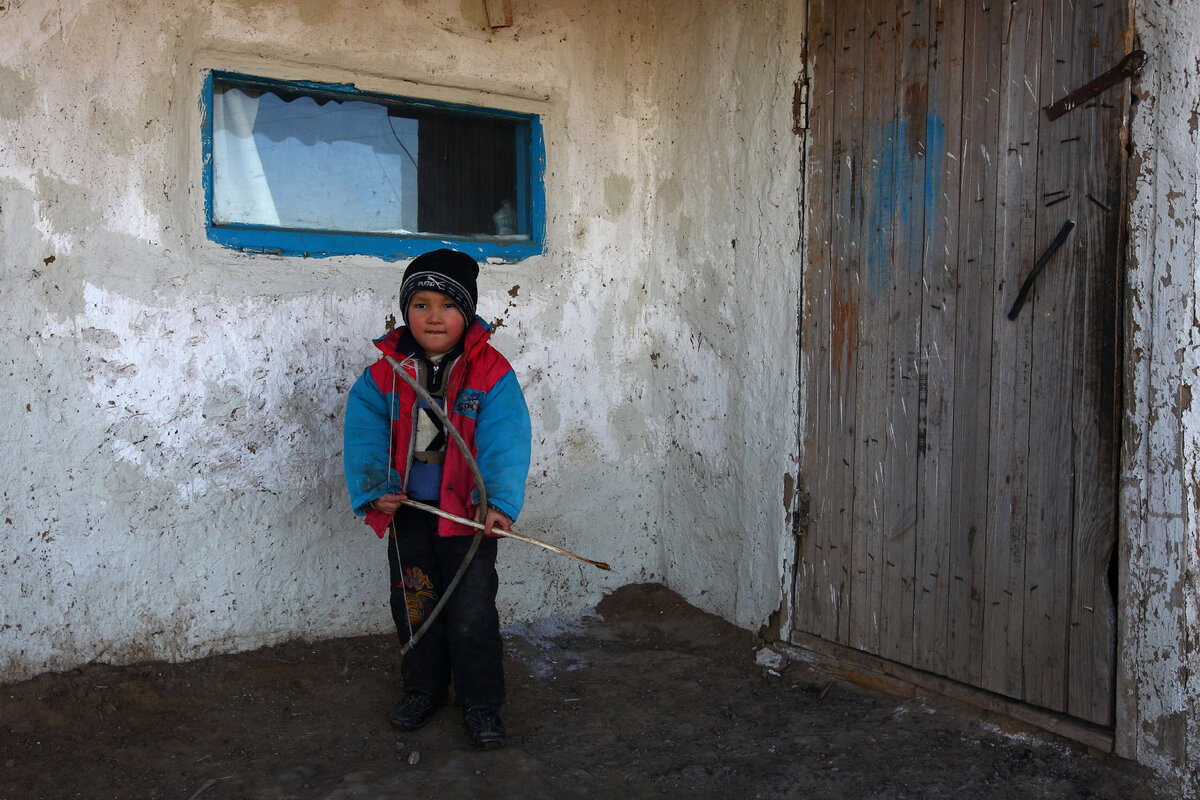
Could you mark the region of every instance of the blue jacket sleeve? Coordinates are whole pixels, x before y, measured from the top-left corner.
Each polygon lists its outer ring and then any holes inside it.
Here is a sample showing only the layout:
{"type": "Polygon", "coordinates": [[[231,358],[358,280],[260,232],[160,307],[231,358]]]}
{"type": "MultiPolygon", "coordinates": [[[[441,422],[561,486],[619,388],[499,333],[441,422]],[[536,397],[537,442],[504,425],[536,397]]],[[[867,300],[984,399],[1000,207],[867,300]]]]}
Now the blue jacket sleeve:
{"type": "Polygon", "coordinates": [[[488,502],[515,521],[522,509],[531,456],[531,422],[524,396],[514,373],[510,369],[487,393],[480,405],[474,437],[477,464],[484,482],[488,502]]]}
{"type": "Polygon", "coordinates": [[[345,477],[353,509],[356,515],[365,515],[367,504],[391,490],[398,491],[404,486],[401,476],[389,463],[390,425],[390,414],[386,397],[369,374],[369,369],[364,371],[349,392],[345,417],[343,451],[345,477]]]}

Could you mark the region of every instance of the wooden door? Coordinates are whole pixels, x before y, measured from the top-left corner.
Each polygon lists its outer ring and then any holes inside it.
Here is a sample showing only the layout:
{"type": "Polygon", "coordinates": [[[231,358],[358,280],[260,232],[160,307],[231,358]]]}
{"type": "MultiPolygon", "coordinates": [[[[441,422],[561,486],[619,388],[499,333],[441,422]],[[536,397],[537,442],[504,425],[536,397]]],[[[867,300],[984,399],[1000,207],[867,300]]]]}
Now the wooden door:
{"type": "Polygon", "coordinates": [[[1119,382],[1117,313],[1125,162],[1123,143],[1127,85],[1120,84],[1052,122],[1042,110],[1122,60],[1129,17],[1124,0],[811,0],[809,25],[810,95],[806,189],[807,248],[802,333],[805,455],[803,487],[811,497],[810,523],[801,535],[795,594],[795,629],[907,665],[1102,725],[1113,720],[1115,640],[1114,588],[1109,569],[1115,541],[1119,382]],[[1044,270],[1015,321],[1007,318],[1022,281],[1069,219],[1076,225],[1044,270]]]}

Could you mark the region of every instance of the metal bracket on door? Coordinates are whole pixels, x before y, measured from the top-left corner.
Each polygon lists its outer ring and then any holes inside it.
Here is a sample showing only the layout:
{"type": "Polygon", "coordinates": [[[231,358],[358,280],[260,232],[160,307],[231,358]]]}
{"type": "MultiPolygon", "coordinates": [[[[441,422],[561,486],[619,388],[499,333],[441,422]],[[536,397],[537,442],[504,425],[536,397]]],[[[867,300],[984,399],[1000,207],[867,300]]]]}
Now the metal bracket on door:
{"type": "Polygon", "coordinates": [[[1063,98],[1044,108],[1048,120],[1053,121],[1095,97],[1106,90],[1126,79],[1137,75],[1149,60],[1144,50],[1135,50],[1130,53],[1117,65],[1063,98]]]}
{"type": "Polygon", "coordinates": [[[794,513],[792,531],[794,537],[798,539],[805,535],[811,522],[811,494],[806,491],[798,492],[796,503],[796,508],[794,513]]]}
{"type": "Polygon", "coordinates": [[[1064,224],[1055,238],[1035,264],[1022,284],[1017,297],[1007,316],[1010,321],[1015,321],[1037,278],[1055,252],[1063,245],[1076,224],[1073,220],[1068,219],[1064,224]]]}

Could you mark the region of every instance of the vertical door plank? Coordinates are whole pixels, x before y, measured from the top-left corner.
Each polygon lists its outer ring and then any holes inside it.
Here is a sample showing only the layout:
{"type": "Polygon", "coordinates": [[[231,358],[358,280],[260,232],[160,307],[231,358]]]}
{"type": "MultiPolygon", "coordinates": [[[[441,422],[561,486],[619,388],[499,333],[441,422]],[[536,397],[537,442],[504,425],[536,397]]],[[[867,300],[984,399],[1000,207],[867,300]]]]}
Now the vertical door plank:
{"type": "MultiPolygon", "coordinates": [[[[1024,700],[1055,711],[1066,711],[1066,680],[1074,490],[1076,475],[1073,468],[1071,411],[1078,384],[1074,363],[1078,347],[1076,315],[1081,307],[1080,267],[1088,255],[1080,248],[1081,240],[1075,233],[1042,272],[1022,316],[1029,318],[1034,346],[1031,356],[1029,423],[1030,439],[1026,546],[1024,629],[1024,700]]],[[[1069,114],[1051,124],[1040,114],[1037,252],[1043,252],[1068,218],[1074,218],[1082,188],[1079,125],[1081,115],[1069,114]]],[[[1075,0],[1045,0],[1039,107],[1069,93],[1077,84],[1077,24],[1075,0]]]]}
{"type": "Polygon", "coordinates": [[[1026,312],[1013,323],[1005,316],[1027,269],[1036,261],[1037,174],[1039,91],[1042,38],[1042,2],[1035,0],[1028,3],[1005,3],[1003,62],[1000,78],[1001,107],[999,144],[1000,176],[997,215],[996,258],[993,291],[988,507],[985,553],[982,687],[1017,698],[1023,697],[1023,659],[1027,513],[1029,433],[1029,364],[1032,357],[1032,315],[1026,312]]]}
{"type": "Polygon", "coordinates": [[[802,327],[803,387],[805,394],[805,488],[811,496],[810,524],[802,542],[795,590],[797,627],[829,640],[837,640],[838,606],[834,594],[842,582],[839,565],[829,559],[848,523],[852,484],[841,462],[827,457],[844,434],[839,423],[840,356],[845,343],[845,323],[836,321],[833,307],[834,257],[831,249],[834,211],[838,208],[834,175],[839,162],[833,158],[833,123],[835,112],[835,63],[840,50],[834,28],[835,6],[830,0],[815,0],[810,7],[807,40],[810,75],[810,105],[806,171],[805,212],[807,239],[802,327]]]}
{"type": "Polygon", "coordinates": [[[980,686],[982,671],[986,540],[988,528],[988,501],[992,363],[993,354],[991,325],[998,236],[996,219],[1003,151],[998,140],[1003,102],[1003,36],[1007,19],[1003,4],[974,1],[964,4],[963,40],[964,62],[960,158],[962,163],[958,236],[954,367],[953,454],[950,504],[946,676],[980,686]]]}
{"type": "Polygon", "coordinates": [[[891,115],[896,89],[896,41],[892,0],[867,0],[859,45],[866,54],[863,89],[864,116],[855,134],[863,144],[862,205],[854,235],[859,242],[854,263],[858,277],[858,359],[855,426],[855,457],[854,548],[851,574],[850,645],[869,652],[879,653],[886,479],[885,473],[888,346],[888,293],[892,263],[892,223],[890,210],[893,202],[896,131],[891,115]]]}
{"type": "MultiPolygon", "coordinates": [[[[1074,406],[1075,452],[1074,532],[1069,627],[1068,714],[1105,726],[1113,724],[1115,657],[1115,609],[1107,573],[1116,537],[1115,521],[1118,429],[1117,304],[1124,169],[1121,127],[1125,116],[1124,85],[1077,110],[1081,153],[1077,158],[1082,196],[1074,198],[1079,246],[1085,257],[1079,267],[1081,315],[1075,370],[1080,377],[1074,406]]],[[[1087,39],[1072,60],[1087,80],[1116,64],[1126,54],[1122,39],[1128,23],[1126,3],[1116,0],[1088,3],[1076,28],[1087,39]]]]}
{"type": "Polygon", "coordinates": [[[892,248],[888,287],[885,485],[880,655],[905,664],[913,664],[913,647],[918,495],[918,417],[920,410],[918,370],[924,283],[923,262],[925,240],[929,41],[930,25],[925,0],[895,0],[888,22],[895,31],[898,84],[892,113],[894,134],[891,160],[892,190],[891,209],[892,248]]]}
{"type": "Polygon", "coordinates": [[[913,665],[942,676],[947,668],[950,583],[951,499],[956,385],[955,381],[958,263],[962,174],[961,144],[964,127],[963,100],[965,3],[926,3],[931,32],[928,74],[928,118],[926,124],[926,235],[922,268],[926,296],[921,311],[921,346],[918,364],[918,423],[916,448],[918,463],[918,509],[915,574],[913,665]]]}
{"type": "Polygon", "coordinates": [[[864,52],[863,4],[838,4],[835,22],[838,48],[836,67],[836,101],[834,121],[834,188],[832,308],[835,337],[832,359],[835,366],[836,394],[830,399],[836,414],[836,439],[831,437],[828,458],[847,488],[839,495],[838,524],[832,531],[829,557],[833,596],[837,609],[837,642],[850,642],[853,583],[853,561],[857,549],[854,518],[855,497],[860,490],[855,480],[858,379],[860,354],[859,313],[859,228],[862,218],[864,173],[862,143],[857,134],[863,123],[864,52]]]}
{"type": "Polygon", "coordinates": [[[845,644],[850,642],[853,584],[853,560],[857,552],[854,517],[855,498],[859,492],[855,470],[857,443],[856,426],[860,350],[859,313],[859,247],[863,200],[863,151],[858,133],[863,123],[864,48],[863,4],[839,4],[835,16],[835,99],[832,138],[833,178],[831,275],[831,363],[830,430],[827,440],[826,457],[831,468],[830,483],[836,482],[843,487],[837,494],[836,515],[829,526],[829,542],[826,556],[830,581],[826,588],[837,611],[835,641],[845,644]]]}

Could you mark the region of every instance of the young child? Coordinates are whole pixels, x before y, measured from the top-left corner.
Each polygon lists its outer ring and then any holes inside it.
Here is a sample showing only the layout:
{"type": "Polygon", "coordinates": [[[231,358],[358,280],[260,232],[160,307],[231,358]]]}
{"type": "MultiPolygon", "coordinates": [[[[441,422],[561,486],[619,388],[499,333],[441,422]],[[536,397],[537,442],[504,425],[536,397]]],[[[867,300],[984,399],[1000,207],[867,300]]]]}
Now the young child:
{"type": "MultiPolygon", "coordinates": [[[[508,531],[521,510],[530,460],[531,428],[526,402],[510,364],[488,341],[492,328],[476,315],[478,264],[467,254],[444,249],[417,256],[404,273],[399,302],[405,325],[375,341],[377,348],[397,361],[437,401],[473,453],[485,486],[487,534],[442,612],[403,659],[401,667],[405,693],[390,715],[391,724],[408,731],[419,729],[447,699],[451,682],[473,747],[503,747],[506,733],[498,712],[505,695],[496,593],[497,528],[508,531]]],[[[474,529],[400,503],[408,497],[462,517],[477,519],[479,498],[469,463],[443,427],[443,423],[384,357],[365,370],[349,393],[344,432],[345,474],[353,508],[381,537],[388,532],[392,612],[402,644],[421,628],[459,567],[472,542],[474,529]]]]}

